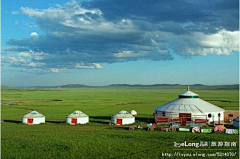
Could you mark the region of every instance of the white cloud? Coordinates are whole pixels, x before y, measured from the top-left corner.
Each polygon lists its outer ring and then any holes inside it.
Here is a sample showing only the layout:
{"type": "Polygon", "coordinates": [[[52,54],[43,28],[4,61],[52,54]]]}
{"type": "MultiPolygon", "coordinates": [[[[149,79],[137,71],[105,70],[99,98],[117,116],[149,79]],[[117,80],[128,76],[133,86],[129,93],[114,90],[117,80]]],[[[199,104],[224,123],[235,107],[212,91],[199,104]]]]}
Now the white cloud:
{"type": "MultiPolygon", "coordinates": [[[[50,8],[41,10],[28,8],[29,7],[22,7],[21,9],[22,13],[34,18],[39,19],[47,20],[48,21],[58,23],[59,25],[58,27],[62,25],[66,27],[82,29],[86,32],[90,31],[90,33],[95,32],[104,32],[108,33],[110,32],[114,32],[118,33],[119,32],[134,31],[137,29],[133,23],[132,20],[125,18],[127,19],[121,19],[119,20],[115,23],[106,20],[103,16],[101,10],[93,8],[94,9],[87,9],[81,6],[81,4],[75,1],[73,1],[65,4],[63,7],[58,5],[56,8],[50,8]]],[[[44,27],[48,27],[50,30],[49,26],[50,27],[55,27],[50,25],[45,24],[49,22],[47,22],[42,24],[44,27]]],[[[58,28],[51,28],[56,35],[58,28]]]]}
{"type": "Polygon", "coordinates": [[[103,68],[100,64],[96,63],[93,63],[93,66],[97,69],[102,69],[103,68]]]}
{"type": "Polygon", "coordinates": [[[115,53],[114,56],[120,58],[138,58],[145,57],[149,55],[149,53],[147,52],[134,53],[134,51],[123,51],[119,53],[115,53]]]}
{"type": "Polygon", "coordinates": [[[78,2],[74,0],[71,2],[66,3],[66,6],[70,7],[68,8],[73,8],[74,10],[74,14],[86,14],[88,13],[100,15],[103,13],[98,9],[86,9],[80,6],[82,5],[78,3],[78,2]]]}
{"type": "Polygon", "coordinates": [[[42,63],[37,63],[31,62],[21,57],[16,57],[12,55],[9,55],[5,57],[2,57],[2,61],[4,64],[9,63],[13,66],[20,67],[36,67],[41,66],[44,64],[42,63]]]}
{"type": "Polygon", "coordinates": [[[32,55],[30,52],[22,52],[17,55],[19,57],[13,56],[15,55],[10,55],[4,56],[2,57],[2,61],[4,64],[8,63],[12,65],[12,66],[23,67],[41,67],[45,65],[45,63],[36,61],[32,61],[32,60],[28,58],[33,56],[32,55]],[[28,59],[25,59],[26,58],[28,59]]]}
{"type": "Polygon", "coordinates": [[[233,51],[232,49],[226,48],[198,48],[194,49],[190,48],[186,51],[190,54],[193,55],[201,55],[205,56],[210,54],[221,55],[231,55],[233,51]]]}
{"type": "MultiPolygon", "coordinates": [[[[219,55],[230,55],[235,51],[239,51],[238,46],[239,46],[238,41],[239,43],[239,31],[234,31],[220,30],[216,33],[211,34],[207,34],[200,32],[194,32],[190,35],[186,34],[179,34],[181,35],[165,32],[155,32],[155,34],[160,36],[156,36],[150,41],[156,46],[163,41],[169,45],[173,49],[175,53],[186,56],[201,55],[205,56],[206,55],[212,54],[219,55]]],[[[158,48],[161,50],[161,47],[158,48]]]]}
{"type": "Polygon", "coordinates": [[[15,65],[19,65],[26,64],[29,62],[27,60],[21,57],[16,57],[12,55],[8,55],[5,57],[1,57],[3,58],[3,62],[5,62],[15,65]]]}
{"type": "Polygon", "coordinates": [[[238,37],[239,31],[233,31],[236,27],[234,18],[230,18],[232,27],[227,27],[223,30],[225,24],[229,24],[228,21],[220,24],[218,23],[223,14],[214,15],[215,11],[213,10],[206,12],[193,5],[193,12],[197,13],[187,17],[189,11],[181,8],[191,7],[191,4],[178,1],[176,3],[168,2],[155,2],[163,5],[153,5],[145,1],[135,4],[143,10],[139,9],[129,8],[134,2],[125,3],[124,1],[118,2],[112,1],[115,7],[103,5],[107,2],[87,1],[81,4],[74,0],[63,5],[58,5],[45,9],[34,9],[26,7],[22,7],[21,12],[26,15],[35,19],[37,27],[46,32],[41,37],[35,31],[30,34],[32,38],[14,39],[8,41],[7,44],[15,47],[5,49],[6,52],[15,51],[20,52],[17,57],[8,57],[9,63],[15,66],[17,62],[19,66],[26,67],[33,67],[43,69],[47,72],[61,72],[62,68],[71,69],[100,69],[102,63],[110,63],[126,61],[143,60],[153,60],[157,61],[164,60],[172,60],[172,53],[178,54],[182,56],[209,55],[207,54],[222,55],[230,55],[234,51],[238,51],[238,37]],[[172,5],[181,5],[180,10],[172,9],[172,5]],[[151,13],[144,9],[148,3],[147,7],[151,8],[151,13]]]}
{"type": "Polygon", "coordinates": [[[68,70],[65,68],[50,68],[51,69],[45,71],[49,72],[56,73],[62,72],[68,70]]]}
{"type": "Polygon", "coordinates": [[[35,17],[39,18],[44,16],[44,12],[42,11],[37,10],[26,7],[22,7],[20,8],[22,12],[22,13],[27,15],[31,17],[35,17]]]}
{"type": "Polygon", "coordinates": [[[46,64],[43,63],[37,62],[30,62],[26,65],[29,67],[40,67],[46,64]]]}
{"type": "Polygon", "coordinates": [[[28,52],[20,52],[18,55],[18,56],[23,57],[31,57],[31,54],[28,52]]]}
{"type": "Polygon", "coordinates": [[[214,34],[213,34],[195,33],[195,36],[199,38],[198,42],[202,47],[213,48],[220,48],[218,49],[224,48],[228,48],[236,51],[237,49],[238,51],[239,43],[239,31],[234,31],[220,30],[220,31],[214,34]]]}
{"type": "Polygon", "coordinates": [[[24,67],[23,72],[34,74],[39,74],[54,73],[58,73],[63,72],[68,70],[64,68],[58,69],[60,68],[56,68],[44,69],[33,68],[35,67],[31,68],[25,68],[24,67]]]}
{"type": "Polygon", "coordinates": [[[30,52],[26,52],[31,55],[34,60],[44,60],[48,55],[49,57],[49,54],[42,52],[35,52],[31,50],[28,51],[30,52]]]}
{"type": "Polygon", "coordinates": [[[31,37],[36,38],[39,36],[36,32],[32,32],[30,35],[31,37]]]}
{"type": "Polygon", "coordinates": [[[184,47],[187,54],[190,55],[201,55],[205,56],[210,54],[219,55],[230,55],[234,52],[240,51],[239,50],[239,31],[235,31],[219,30],[219,32],[212,34],[205,34],[200,32],[196,32],[191,36],[185,37],[187,43],[186,47],[182,42],[183,47],[184,47]]]}
{"type": "Polygon", "coordinates": [[[100,64],[96,63],[88,64],[81,63],[77,63],[75,66],[75,68],[80,69],[99,69],[103,68],[100,64]]]}

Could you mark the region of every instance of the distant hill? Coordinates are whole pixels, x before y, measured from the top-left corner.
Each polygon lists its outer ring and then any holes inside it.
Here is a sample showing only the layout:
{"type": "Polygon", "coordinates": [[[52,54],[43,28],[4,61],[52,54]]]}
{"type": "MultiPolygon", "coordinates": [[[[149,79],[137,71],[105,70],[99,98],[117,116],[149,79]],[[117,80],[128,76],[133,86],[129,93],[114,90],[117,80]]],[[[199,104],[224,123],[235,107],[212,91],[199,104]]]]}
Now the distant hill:
{"type": "Polygon", "coordinates": [[[22,87],[18,87],[21,88],[33,88],[37,89],[52,88],[85,88],[90,87],[92,86],[88,86],[80,84],[66,84],[68,85],[54,86],[36,86],[22,87]]]}
{"type": "Polygon", "coordinates": [[[89,86],[88,86],[80,84],[68,84],[66,85],[59,86],[57,87],[66,88],[78,88],[91,87],[89,86]]]}
{"type": "Polygon", "coordinates": [[[189,85],[170,84],[162,84],[146,85],[142,85],[138,84],[136,85],[120,84],[112,84],[114,85],[105,86],[108,87],[120,87],[127,88],[125,87],[134,88],[154,88],[171,89],[186,89],[187,86],[190,86],[191,89],[205,89],[209,90],[207,89],[214,90],[237,90],[239,89],[239,85],[238,84],[232,85],[221,85],[211,86],[199,84],[189,85]]]}
{"type": "MultiPolygon", "coordinates": [[[[114,84],[106,86],[89,86],[81,84],[66,84],[68,85],[54,86],[39,86],[23,87],[26,88],[41,88],[39,89],[46,88],[143,88],[162,89],[186,89],[188,85],[189,86],[190,86],[190,89],[194,89],[211,90],[239,90],[239,86],[238,84],[230,85],[219,85],[211,86],[199,84],[187,85],[171,84],[160,84],[146,85],[136,84],[132,85],[128,84],[114,84]]],[[[2,89],[16,89],[16,88],[3,85],[2,84],[2,89]]]]}
{"type": "Polygon", "coordinates": [[[14,87],[3,85],[1,85],[1,89],[3,90],[4,89],[16,89],[14,87]]]}
{"type": "Polygon", "coordinates": [[[208,86],[209,88],[217,90],[239,90],[239,84],[234,84],[236,85],[222,85],[212,86],[208,86]]]}

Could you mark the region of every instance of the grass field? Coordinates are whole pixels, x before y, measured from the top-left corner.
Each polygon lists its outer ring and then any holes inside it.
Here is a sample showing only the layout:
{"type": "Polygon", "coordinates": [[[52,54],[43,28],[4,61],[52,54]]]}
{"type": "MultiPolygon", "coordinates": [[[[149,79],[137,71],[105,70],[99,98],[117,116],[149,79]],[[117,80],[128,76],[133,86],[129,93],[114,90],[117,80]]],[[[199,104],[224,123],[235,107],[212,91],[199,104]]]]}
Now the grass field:
{"type": "MultiPolygon", "coordinates": [[[[170,132],[170,133],[158,131],[149,132],[144,130],[136,130],[130,131],[118,126],[109,126],[108,124],[112,115],[121,110],[131,111],[133,108],[141,115],[135,119],[143,123],[153,120],[153,109],[158,106],[177,98],[179,94],[185,91],[181,89],[118,88],[82,88],[80,89],[2,89],[1,139],[2,149],[1,147],[2,158],[20,159],[45,158],[45,159],[52,158],[126,158],[161,158],[164,153],[173,153],[178,152],[183,154],[204,153],[206,156],[208,153],[227,152],[236,153],[233,158],[238,158],[239,137],[237,135],[219,134],[196,134],[185,132],[170,132]],[[199,142],[203,141],[212,142],[237,142],[237,146],[227,148],[223,147],[222,149],[232,149],[234,150],[215,150],[220,148],[218,147],[209,147],[214,150],[198,150],[204,148],[186,147],[182,150],[174,147],[174,142],[199,142]],[[79,125],[73,126],[63,123],[67,115],[75,110],[80,110],[90,116],[90,123],[86,125],[79,125]],[[21,123],[22,116],[30,110],[36,110],[46,116],[46,123],[38,125],[25,125],[21,123]]],[[[191,90],[200,95],[200,98],[227,110],[238,110],[239,96],[238,90],[191,90]]],[[[184,158],[181,156],[175,156],[174,158],[184,158]]],[[[219,156],[215,158],[227,158],[219,156]]]]}

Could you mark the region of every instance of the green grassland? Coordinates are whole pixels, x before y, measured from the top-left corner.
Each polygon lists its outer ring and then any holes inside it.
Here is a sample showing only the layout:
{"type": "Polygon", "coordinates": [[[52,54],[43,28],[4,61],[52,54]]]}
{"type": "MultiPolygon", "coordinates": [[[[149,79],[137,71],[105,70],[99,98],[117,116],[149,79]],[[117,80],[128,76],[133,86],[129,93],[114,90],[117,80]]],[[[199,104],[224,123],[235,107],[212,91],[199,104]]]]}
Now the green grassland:
{"type": "MultiPolygon", "coordinates": [[[[205,141],[209,142],[214,141],[233,142],[237,141],[237,147],[228,147],[236,150],[221,150],[221,152],[233,152],[237,153],[234,158],[238,158],[239,154],[238,150],[239,144],[239,139],[238,135],[221,134],[195,134],[188,132],[169,132],[137,130],[130,131],[119,126],[108,125],[112,115],[121,110],[131,111],[133,109],[137,111],[140,115],[135,119],[142,123],[151,122],[153,119],[152,113],[154,108],[177,98],[179,94],[186,90],[180,89],[165,89],[143,88],[123,88],[81,88],[61,89],[51,88],[45,89],[41,88],[35,89],[2,89],[1,128],[1,142],[2,146],[1,151],[2,158],[20,159],[45,158],[43,159],[54,158],[131,158],[161,158],[164,153],[172,153],[176,152],[185,153],[203,153],[216,152],[220,150],[199,150],[193,147],[184,148],[185,150],[177,150],[181,148],[174,147],[174,142],[196,142],[205,141]],[[90,116],[90,124],[82,125],[71,126],[64,123],[66,116],[75,110],[80,110],[90,116]],[[46,123],[38,125],[26,125],[21,123],[22,116],[30,110],[36,110],[46,116],[46,123]],[[187,150],[189,148],[195,150],[187,150]]],[[[192,91],[200,95],[200,98],[227,110],[239,110],[239,95],[238,90],[207,90],[197,89],[192,91]]],[[[211,149],[219,149],[219,147],[211,147],[211,149]]],[[[170,158],[184,158],[179,156],[170,158]]],[[[215,157],[218,158],[227,158],[225,157],[215,157]]]]}

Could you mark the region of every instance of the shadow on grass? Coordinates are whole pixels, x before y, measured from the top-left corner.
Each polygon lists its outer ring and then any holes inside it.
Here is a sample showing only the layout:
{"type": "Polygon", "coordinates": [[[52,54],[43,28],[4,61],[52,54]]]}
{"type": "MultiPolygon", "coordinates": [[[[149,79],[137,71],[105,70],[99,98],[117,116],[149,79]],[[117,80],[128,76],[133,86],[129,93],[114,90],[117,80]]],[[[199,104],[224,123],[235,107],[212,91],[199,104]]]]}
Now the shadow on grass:
{"type": "Polygon", "coordinates": [[[109,125],[109,123],[111,120],[111,116],[90,116],[90,122],[96,123],[105,124],[109,125]]]}
{"type": "Polygon", "coordinates": [[[48,123],[61,124],[65,123],[65,121],[61,121],[53,120],[48,120],[44,122],[48,123]]]}
{"type": "Polygon", "coordinates": [[[234,129],[235,127],[233,125],[229,124],[225,124],[223,125],[227,128],[234,129]]]}
{"type": "Polygon", "coordinates": [[[11,123],[18,123],[16,124],[22,123],[22,121],[12,120],[3,120],[4,122],[11,123]]]}
{"type": "Polygon", "coordinates": [[[127,126],[117,125],[112,125],[109,127],[105,129],[109,129],[122,130],[129,130],[129,126],[125,125],[127,126]]]}
{"type": "Polygon", "coordinates": [[[137,122],[142,122],[151,123],[155,122],[154,119],[155,118],[150,117],[152,118],[148,117],[150,118],[144,117],[136,117],[135,120],[137,122]]]}

